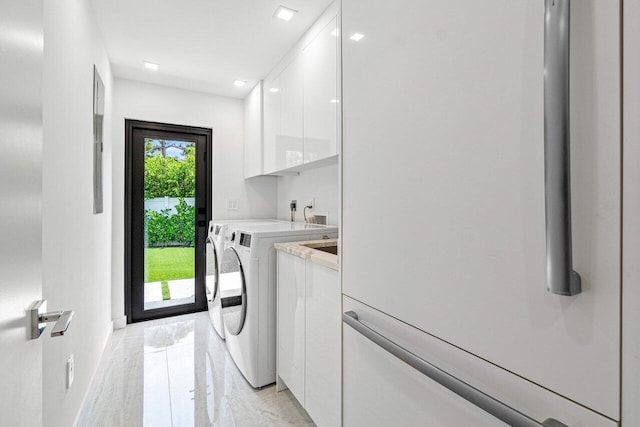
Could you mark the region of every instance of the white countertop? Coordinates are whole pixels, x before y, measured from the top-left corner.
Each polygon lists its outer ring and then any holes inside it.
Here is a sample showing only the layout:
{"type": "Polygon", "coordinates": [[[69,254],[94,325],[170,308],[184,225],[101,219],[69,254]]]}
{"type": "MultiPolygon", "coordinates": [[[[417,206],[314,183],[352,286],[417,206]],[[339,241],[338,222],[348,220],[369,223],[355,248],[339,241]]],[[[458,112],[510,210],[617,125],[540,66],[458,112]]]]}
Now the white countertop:
{"type": "Polygon", "coordinates": [[[337,239],[325,239],[321,240],[276,243],[275,246],[276,249],[290,254],[299,257],[310,260],[312,262],[325,266],[334,270],[339,271],[339,267],[338,256],[333,254],[315,249],[313,248],[332,246],[336,246],[338,243],[337,239]]]}

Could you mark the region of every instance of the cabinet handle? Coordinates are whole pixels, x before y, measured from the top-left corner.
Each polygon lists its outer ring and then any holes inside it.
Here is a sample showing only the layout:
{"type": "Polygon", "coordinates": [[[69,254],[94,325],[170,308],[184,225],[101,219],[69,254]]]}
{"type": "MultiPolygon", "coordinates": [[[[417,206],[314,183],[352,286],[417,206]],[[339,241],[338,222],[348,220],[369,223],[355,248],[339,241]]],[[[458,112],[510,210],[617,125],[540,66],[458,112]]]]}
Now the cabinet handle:
{"type": "Polygon", "coordinates": [[[581,279],[578,273],[573,270],[572,260],[571,199],[570,152],[570,75],[570,0],[545,0],[544,51],[544,146],[545,168],[545,199],[547,290],[552,293],[562,295],[575,295],[581,293],[581,279]]]}
{"type": "Polygon", "coordinates": [[[368,339],[410,366],[451,391],[483,410],[511,426],[518,427],[568,427],[555,419],[550,418],[542,422],[537,421],[470,385],[441,369],[404,348],[362,323],[355,312],[347,311],[342,315],[343,322],[351,327],[368,339]]]}

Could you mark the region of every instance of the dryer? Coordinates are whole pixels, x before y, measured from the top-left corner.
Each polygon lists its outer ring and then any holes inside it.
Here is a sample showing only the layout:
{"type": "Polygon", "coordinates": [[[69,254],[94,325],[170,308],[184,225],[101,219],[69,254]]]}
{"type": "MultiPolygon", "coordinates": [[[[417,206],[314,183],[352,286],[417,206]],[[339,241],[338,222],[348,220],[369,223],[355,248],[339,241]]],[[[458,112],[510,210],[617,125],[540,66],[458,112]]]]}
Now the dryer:
{"type": "Polygon", "coordinates": [[[241,220],[214,220],[209,222],[208,236],[206,242],[206,277],[205,281],[206,287],[206,294],[209,316],[213,327],[221,338],[225,338],[221,311],[222,299],[229,294],[235,294],[235,291],[230,291],[223,287],[219,287],[218,273],[220,270],[220,265],[221,257],[225,249],[227,231],[227,227],[231,224],[265,224],[283,222],[283,221],[272,219],[243,219],[241,220]]]}
{"type": "Polygon", "coordinates": [[[249,383],[256,388],[276,382],[276,280],[277,256],[274,244],[280,242],[315,240],[338,237],[338,227],[286,222],[258,225],[233,224],[228,227],[228,246],[223,254],[219,279],[220,286],[233,290],[228,299],[237,303],[224,306],[222,310],[227,348],[237,366],[249,383]]]}

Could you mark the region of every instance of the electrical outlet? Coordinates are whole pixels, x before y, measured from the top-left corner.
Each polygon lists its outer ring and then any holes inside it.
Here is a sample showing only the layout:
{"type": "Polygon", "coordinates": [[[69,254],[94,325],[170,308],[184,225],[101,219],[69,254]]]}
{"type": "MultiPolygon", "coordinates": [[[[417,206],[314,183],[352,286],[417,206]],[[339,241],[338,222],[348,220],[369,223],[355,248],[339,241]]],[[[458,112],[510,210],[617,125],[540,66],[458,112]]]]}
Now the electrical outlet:
{"type": "Polygon", "coordinates": [[[313,198],[312,197],[308,203],[309,209],[313,210],[315,206],[315,199],[313,198]]]}
{"type": "Polygon", "coordinates": [[[229,211],[235,211],[239,209],[239,200],[236,198],[231,198],[226,200],[226,209],[229,211]]]}
{"type": "Polygon", "coordinates": [[[74,380],[74,374],[75,370],[74,363],[74,357],[72,353],[68,358],[66,367],[67,379],[67,388],[70,388],[74,380]]]}

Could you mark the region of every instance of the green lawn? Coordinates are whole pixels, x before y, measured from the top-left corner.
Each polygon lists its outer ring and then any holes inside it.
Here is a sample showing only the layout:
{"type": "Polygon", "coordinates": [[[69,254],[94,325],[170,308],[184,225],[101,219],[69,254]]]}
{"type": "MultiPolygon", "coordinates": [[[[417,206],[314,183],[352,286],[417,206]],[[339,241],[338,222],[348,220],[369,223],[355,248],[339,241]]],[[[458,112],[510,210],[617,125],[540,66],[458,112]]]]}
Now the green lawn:
{"type": "Polygon", "coordinates": [[[178,248],[172,247],[170,248],[145,248],[145,283],[170,280],[192,278],[194,277],[195,259],[194,248],[178,248]]]}

